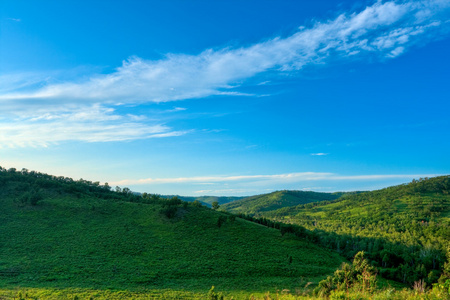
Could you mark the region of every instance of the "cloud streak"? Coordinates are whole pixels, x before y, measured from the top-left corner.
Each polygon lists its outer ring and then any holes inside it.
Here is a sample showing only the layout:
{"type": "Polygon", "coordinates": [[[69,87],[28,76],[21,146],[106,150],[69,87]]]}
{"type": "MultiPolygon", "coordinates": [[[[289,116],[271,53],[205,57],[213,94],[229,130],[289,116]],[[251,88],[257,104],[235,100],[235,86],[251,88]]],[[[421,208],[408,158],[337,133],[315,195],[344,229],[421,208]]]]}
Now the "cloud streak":
{"type": "MultiPolygon", "coordinates": [[[[306,66],[328,63],[334,60],[363,58],[368,55],[380,59],[394,58],[404,53],[417,44],[422,44],[440,37],[443,32],[447,33],[449,28],[450,0],[429,0],[425,1],[383,2],[379,1],[359,12],[342,14],[333,19],[317,22],[309,28],[301,27],[293,34],[286,37],[277,37],[245,47],[237,48],[208,49],[197,55],[177,54],[168,54],[164,59],[151,61],[132,56],[112,73],[94,75],[86,80],[60,83],[47,83],[45,78],[39,85],[35,78],[24,80],[16,78],[7,86],[0,86],[0,105],[2,109],[0,114],[11,126],[5,123],[0,124],[2,132],[0,143],[11,137],[14,144],[25,144],[25,137],[40,134],[44,136],[44,143],[68,140],[61,132],[54,133],[53,138],[45,138],[56,123],[74,140],[93,142],[114,140],[109,132],[118,131],[119,140],[152,137],[156,135],[165,136],[178,135],[162,125],[147,125],[143,123],[130,122],[123,118],[109,119],[91,130],[78,130],[72,122],[43,121],[35,128],[31,115],[25,112],[31,107],[46,112],[54,111],[67,113],[69,107],[75,107],[74,116],[90,107],[100,107],[105,109],[126,104],[154,103],[207,97],[215,95],[245,95],[237,89],[248,79],[265,72],[297,72],[306,66]],[[21,112],[23,125],[10,116],[21,112]],[[127,134],[135,128],[138,134],[127,134]],[[17,139],[11,132],[21,133],[17,139]]],[[[113,116],[102,113],[100,117],[113,116]]]]}
{"type": "Polygon", "coordinates": [[[16,117],[13,121],[0,119],[0,148],[31,147],[47,147],[53,144],[63,141],[101,142],[124,141],[153,138],[158,138],[182,135],[188,133],[185,131],[173,131],[170,127],[160,124],[150,125],[144,122],[146,118],[142,116],[128,115],[123,116],[115,113],[113,109],[108,109],[95,105],[84,109],[80,109],[76,111],[71,111],[51,112],[43,114],[30,115],[25,117],[16,117]]]}
{"type": "Polygon", "coordinates": [[[285,183],[283,184],[308,181],[358,181],[377,180],[400,179],[414,179],[439,176],[439,174],[398,174],[364,175],[341,175],[333,173],[309,172],[298,172],[296,173],[291,173],[268,175],[250,175],[228,176],[208,176],[190,177],[168,178],[152,178],[133,180],[125,180],[114,182],[111,184],[124,186],[125,185],[141,185],[164,184],[187,184],[199,183],[203,184],[214,183],[245,183],[247,184],[264,182],[265,186],[270,183],[274,184],[285,183]]]}
{"type": "Polygon", "coordinates": [[[348,58],[356,55],[371,54],[380,57],[395,57],[405,52],[414,44],[425,43],[427,39],[437,38],[441,32],[449,26],[445,22],[449,15],[450,0],[436,0],[434,1],[386,2],[378,2],[358,13],[342,14],[332,20],[318,22],[310,28],[300,28],[298,32],[284,38],[278,37],[246,47],[235,49],[226,48],[215,50],[209,49],[197,55],[169,54],[162,60],[150,61],[135,57],[128,59],[111,74],[93,76],[85,82],[69,82],[58,84],[50,84],[38,89],[27,92],[9,93],[0,95],[1,102],[27,99],[63,99],[69,101],[101,102],[112,104],[128,102],[134,103],[145,102],[161,102],[203,97],[228,93],[242,81],[269,70],[289,71],[298,70],[307,65],[320,64],[331,58],[348,58]]]}

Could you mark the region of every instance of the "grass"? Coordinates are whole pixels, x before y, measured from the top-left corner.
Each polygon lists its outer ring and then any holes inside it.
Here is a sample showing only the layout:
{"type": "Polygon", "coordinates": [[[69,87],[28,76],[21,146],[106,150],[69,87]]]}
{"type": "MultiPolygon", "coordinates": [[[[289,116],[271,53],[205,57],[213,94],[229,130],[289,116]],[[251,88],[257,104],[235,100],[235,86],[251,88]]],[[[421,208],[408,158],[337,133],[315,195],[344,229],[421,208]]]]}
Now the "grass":
{"type": "MultiPolygon", "coordinates": [[[[159,289],[135,291],[131,290],[109,289],[67,288],[24,288],[4,289],[0,288],[0,299],[5,300],[26,300],[30,299],[51,300],[67,299],[74,300],[88,299],[105,300],[134,299],[134,300],[163,299],[217,299],[205,292],[197,292],[166,289],[159,289]]],[[[424,292],[407,289],[396,289],[391,287],[387,287],[371,293],[355,290],[348,293],[344,292],[335,292],[330,295],[329,299],[379,300],[422,300],[426,299],[433,300],[450,300],[450,294],[446,289],[440,288],[434,288],[424,292]]],[[[223,292],[215,287],[216,295],[223,295],[225,300],[248,300],[294,300],[317,299],[324,299],[317,296],[311,296],[309,288],[302,288],[294,290],[280,290],[273,292],[245,292],[241,291],[229,292],[223,292]]]]}
{"type": "Polygon", "coordinates": [[[161,205],[105,200],[86,196],[76,197],[69,194],[49,194],[35,206],[20,204],[15,193],[10,193],[0,198],[2,213],[0,217],[0,284],[3,288],[0,299],[9,299],[20,291],[41,299],[51,299],[61,297],[71,299],[73,293],[84,299],[84,293],[100,293],[95,299],[114,299],[115,294],[129,293],[128,297],[139,299],[148,299],[147,293],[187,297],[202,297],[214,285],[220,291],[237,296],[252,293],[264,293],[298,289],[303,281],[316,283],[332,272],[345,260],[335,253],[289,235],[282,236],[278,230],[267,228],[238,218],[234,221],[228,220],[220,228],[217,224],[218,217],[228,215],[205,208],[189,205],[184,208],[180,207],[175,218],[169,219],[160,213],[161,205]],[[142,295],[134,297],[132,293],[142,295]]]}
{"type": "Polygon", "coordinates": [[[235,213],[243,213],[255,215],[258,215],[267,211],[271,211],[286,207],[294,206],[313,202],[334,200],[339,198],[344,193],[323,193],[307,191],[289,191],[285,190],[283,191],[278,191],[266,194],[258,195],[249,197],[228,203],[223,205],[221,209],[235,213]]]}
{"type": "MultiPolygon", "coordinates": [[[[289,234],[282,236],[279,230],[272,229],[194,204],[177,204],[176,216],[169,218],[160,212],[166,200],[143,203],[136,197],[126,193],[111,193],[93,183],[73,182],[69,179],[33,174],[13,172],[3,170],[0,177],[0,276],[0,299],[219,299],[207,294],[213,285],[227,299],[315,299],[310,293],[318,282],[338,268],[344,259],[336,253],[289,234]],[[23,197],[28,191],[29,196],[39,194],[44,198],[35,205],[29,200],[31,196],[23,197]],[[25,183],[22,176],[29,176],[25,183]]],[[[359,235],[384,233],[393,238],[406,237],[412,241],[412,236],[402,233],[404,227],[414,233],[414,239],[433,238],[437,242],[448,241],[448,189],[441,193],[401,193],[405,186],[384,191],[350,196],[345,200],[328,204],[288,208],[277,215],[289,217],[293,221],[304,221],[306,226],[318,226],[335,231],[359,235]]],[[[339,291],[331,295],[331,299],[449,299],[449,287],[435,288],[425,293],[401,288],[393,289],[386,280],[375,293],[370,294],[355,290],[346,295],[339,291]]],[[[424,186],[428,181],[418,182],[424,186]]]]}

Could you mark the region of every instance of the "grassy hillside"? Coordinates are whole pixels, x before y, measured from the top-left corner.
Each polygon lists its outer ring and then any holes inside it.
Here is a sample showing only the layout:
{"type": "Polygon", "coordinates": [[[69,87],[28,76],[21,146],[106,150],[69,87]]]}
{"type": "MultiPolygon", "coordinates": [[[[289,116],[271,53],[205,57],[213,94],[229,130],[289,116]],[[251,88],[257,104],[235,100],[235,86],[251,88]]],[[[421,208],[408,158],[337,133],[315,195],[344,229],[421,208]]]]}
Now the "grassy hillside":
{"type": "Polygon", "coordinates": [[[285,207],[295,206],[312,202],[335,200],[344,194],[342,193],[323,193],[307,191],[292,191],[284,190],[282,191],[278,191],[267,194],[258,195],[249,197],[223,205],[221,209],[234,213],[244,213],[259,216],[264,212],[275,210],[285,207]]]}
{"type": "MultiPolygon", "coordinates": [[[[411,183],[387,188],[380,190],[352,195],[346,195],[330,203],[320,202],[282,208],[277,210],[261,213],[264,217],[286,223],[297,224],[307,229],[310,233],[320,244],[336,250],[348,258],[352,257],[359,251],[363,250],[367,252],[373,264],[379,267],[381,274],[387,278],[393,279],[410,284],[420,279],[430,284],[437,281],[442,274],[450,249],[450,176],[442,176],[437,178],[415,180],[411,183]]],[[[446,276],[450,276],[450,264],[449,269],[446,276]]]]}
{"type": "Polygon", "coordinates": [[[58,177],[32,172],[0,169],[0,285],[13,288],[111,289],[175,291],[188,291],[194,293],[206,293],[214,284],[218,290],[227,292],[263,292],[297,288],[306,281],[316,282],[336,269],[343,260],[338,254],[291,235],[281,235],[279,230],[266,227],[191,203],[182,202],[177,199],[162,199],[153,195],[145,197],[134,195],[127,189],[112,191],[109,187],[82,180],[74,181],[70,178],[58,177]]]}
{"type": "Polygon", "coordinates": [[[181,200],[191,202],[198,201],[208,206],[209,207],[211,206],[213,202],[217,202],[221,205],[235,201],[241,200],[242,199],[246,197],[236,197],[216,196],[204,196],[194,197],[182,196],[178,196],[181,200]]]}

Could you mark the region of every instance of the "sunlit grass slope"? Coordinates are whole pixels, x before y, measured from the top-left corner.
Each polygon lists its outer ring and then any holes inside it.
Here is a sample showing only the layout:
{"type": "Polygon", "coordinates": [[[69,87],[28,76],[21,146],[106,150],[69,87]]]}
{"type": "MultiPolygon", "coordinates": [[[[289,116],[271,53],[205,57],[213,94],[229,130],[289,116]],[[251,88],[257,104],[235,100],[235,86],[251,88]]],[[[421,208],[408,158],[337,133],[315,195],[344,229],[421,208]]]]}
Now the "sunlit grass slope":
{"type": "Polygon", "coordinates": [[[283,190],[265,194],[253,196],[228,203],[223,205],[221,209],[234,213],[244,213],[259,216],[266,212],[279,209],[285,207],[295,206],[312,202],[335,200],[344,194],[342,193],[323,193],[307,191],[293,191],[283,190]]]}
{"type": "Polygon", "coordinates": [[[211,207],[212,203],[217,201],[220,205],[239,200],[240,200],[246,197],[236,197],[216,196],[204,196],[194,197],[182,196],[178,196],[181,200],[185,201],[192,202],[196,200],[199,201],[207,206],[211,207]]]}
{"type": "Polygon", "coordinates": [[[344,196],[330,203],[318,202],[295,206],[262,213],[264,217],[288,223],[298,224],[316,234],[321,245],[332,248],[349,258],[354,256],[357,251],[366,251],[373,264],[379,267],[380,274],[388,278],[412,285],[416,280],[424,280],[429,285],[436,282],[443,272],[444,265],[450,252],[450,176],[442,176],[433,178],[425,178],[405,184],[374,191],[344,196]]]}
{"type": "Polygon", "coordinates": [[[295,288],[308,281],[316,282],[334,271],[344,260],[335,253],[290,235],[281,236],[280,231],[249,222],[239,218],[234,219],[226,214],[193,204],[182,203],[176,206],[176,213],[169,218],[162,212],[165,200],[137,202],[139,197],[126,192],[117,193],[95,183],[80,181],[74,182],[67,178],[57,178],[43,174],[1,170],[0,175],[0,285],[13,289],[18,287],[35,288],[74,288],[146,290],[153,289],[187,290],[191,292],[207,292],[214,284],[220,291],[272,291],[295,288]],[[218,223],[220,215],[225,222],[218,223]]]}

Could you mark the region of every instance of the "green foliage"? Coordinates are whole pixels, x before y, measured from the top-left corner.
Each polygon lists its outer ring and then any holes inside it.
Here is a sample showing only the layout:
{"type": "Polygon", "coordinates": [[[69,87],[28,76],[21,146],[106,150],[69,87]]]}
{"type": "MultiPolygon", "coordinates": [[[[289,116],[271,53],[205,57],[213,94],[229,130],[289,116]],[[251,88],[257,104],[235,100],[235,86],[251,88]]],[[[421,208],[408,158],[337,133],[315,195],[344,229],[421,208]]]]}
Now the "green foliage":
{"type": "MultiPolygon", "coordinates": [[[[55,297],[58,291],[50,292],[55,286],[59,289],[97,289],[104,299],[153,299],[154,294],[145,297],[145,290],[165,291],[179,291],[184,288],[204,299],[213,284],[225,294],[231,292],[273,292],[286,288],[294,290],[300,278],[308,278],[308,281],[317,282],[335,270],[343,260],[338,254],[291,235],[281,236],[279,230],[262,226],[223,212],[215,211],[195,203],[187,203],[173,197],[169,199],[153,194],[138,195],[123,189],[118,192],[84,180],[75,181],[70,179],[33,172],[10,172],[1,170],[0,175],[0,209],[0,286],[11,289],[18,287],[33,287],[45,290],[48,296],[33,291],[28,294],[40,299],[72,299],[76,295],[81,299],[103,299],[95,293],[71,292],[55,297]],[[34,192],[39,190],[43,197],[36,206],[22,205],[21,200],[34,192]],[[165,209],[177,209],[171,220],[161,211],[165,209]],[[224,221],[219,229],[217,222],[220,217],[224,221]],[[132,291],[139,291],[144,294],[135,296],[132,291]],[[293,261],[288,263],[287,252],[293,261]],[[116,290],[122,290],[122,298],[116,290]]],[[[181,292],[173,297],[189,296],[193,298],[191,294],[181,292]]],[[[0,292],[0,298],[13,299],[17,294],[16,290],[12,296],[4,297],[0,292]]]]}
{"type": "MultiPolygon", "coordinates": [[[[440,276],[444,276],[442,280],[450,276],[450,270],[447,271],[449,258],[446,257],[446,248],[450,239],[450,179],[449,175],[428,179],[423,179],[406,184],[371,192],[347,194],[334,201],[324,201],[259,213],[262,219],[269,219],[268,223],[273,222],[282,222],[297,225],[305,229],[304,236],[310,240],[328,248],[333,249],[350,259],[359,251],[365,251],[369,260],[379,268],[380,275],[388,279],[399,281],[411,285],[415,282],[422,279],[429,285],[436,282],[440,276]]],[[[283,232],[288,232],[292,229],[281,226],[283,232]]]]}
{"type": "Polygon", "coordinates": [[[222,215],[221,214],[218,218],[217,222],[217,226],[220,228],[227,220],[227,217],[222,215]]]}
{"type": "Polygon", "coordinates": [[[448,282],[450,283],[450,245],[447,245],[446,252],[447,261],[444,264],[442,269],[442,273],[439,279],[439,283],[448,282]]]}
{"type": "MultiPolygon", "coordinates": [[[[222,205],[231,202],[243,199],[244,197],[238,197],[218,196],[203,196],[195,197],[181,196],[177,196],[184,201],[189,202],[199,201],[201,203],[207,206],[212,206],[213,201],[214,202],[218,202],[219,205],[222,205]]],[[[172,197],[170,196],[164,196],[167,197],[172,197]]]]}
{"type": "Polygon", "coordinates": [[[43,199],[43,196],[41,192],[39,191],[35,191],[37,192],[33,192],[30,196],[30,197],[29,201],[32,206],[33,206],[37,205],[39,201],[43,199]]]}
{"type": "Polygon", "coordinates": [[[170,219],[174,218],[177,214],[179,208],[181,207],[185,208],[187,207],[187,203],[183,203],[183,201],[177,197],[176,196],[169,199],[164,199],[162,203],[162,208],[160,211],[160,213],[170,219]]]}
{"type": "Polygon", "coordinates": [[[175,217],[178,210],[178,207],[176,206],[163,206],[165,207],[161,208],[160,213],[170,219],[175,217]]]}
{"type": "Polygon", "coordinates": [[[192,206],[197,207],[202,207],[202,205],[200,201],[196,200],[192,202],[192,206]]]}
{"type": "Polygon", "coordinates": [[[234,213],[244,213],[256,216],[261,216],[262,213],[279,209],[281,208],[295,206],[312,202],[323,201],[329,201],[337,199],[343,194],[341,193],[322,193],[306,191],[289,191],[285,190],[283,191],[278,191],[271,193],[248,197],[222,205],[222,209],[234,213]]]}
{"type": "Polygon", "coordinates": [[[364,258],[345,265],[327,280],[320,282],[320,287],[330,287],[330,298],[361,299],[450,299],[450,266],[447,247],[449,239],[449,177],[439,177],[372,192],[346,195],[339,199],[303,204],[280,210],[259,212],[260,217],[242,214],[238,216],[205,208],[200,201],[187,203],[178,197],[167,198],[156,194],[136,194],[125,188],[114,192],[107,184],[53,176],[32,171],[0,168],[0,208],[0,287],[0,299],[51,299],[184,299],[205,299],[213,283],[228,300],[236,294],[243,298],[272,299],[266,292],[270,290],[279,299],[301,299],[308,296],[302,291],[277,294],[277,291],[296,291],[300,277],[317,283],[328,274],[332,274],[343,260],[339,255],[311,243],[328,247],[349,258],[362,250],[366,251],[364,258]],[[396,291],[392,289],[373,290],[372,279],[363,274],[373,274],[370,265],[375,265],[383,276],[405,282],[409,286],[421,280],[426,289],[396,291]],[[37,200],[32,206],[31,198],[37,194],[37,200]]]}
{"type": "Polygon", "coordinates": [[[212,208],[215,210],[219,209],[220,205],[219,205],[218,201],[214,201],[213,203],[212,201],[212,208]]]}
{"type": "Polygon", "coordinates": [[[41,191],[26,191],[28,192],[24,192],[21,196],[18,197],[19,201],[22,205],[26,205],[29,204],[33,206],[36,206],[40,200],[41,201],[44,198],[41,191]]]}
{"type": "MultiPolygon", "coordinates": [[[[102,290],[96,289],[74,288],[22,288],[8,289],[0,288],[0,297],[3,299],[17,299],[29,300],[36,299],[43,300],[66,299],[85,299],[108,300],[116,300],[131,299],[135,300],[162,299],[166,300],[171,299],[189,299],[193,300],[198,299],[211,299],[210,296],[215,297],[212,299],[225,299],[229,300],[233,299],[242,300],[302,300],[325,299],[322,297],[314,296],[307,294],[300,290],[293,291],[285,290],[273,293],[265,292],[249,293],[251,292],[231,292],[217,293],[214,288],[213,293],[209,294],[208,289],[204,292],[196,292],[184,290],[164,289],[138,290],[140,291],[113,289],[106,289],[102,290]]],[[[345,291],[333,290],[327,299],[365,300],[449,300],[450,296],[443,288],[437,287],[433,287],[432,289],[422,292],[405,289],[397,290],[393,288],[389,288],[378,290],[373,293],[358,291],[351,291],[347,294],[345,291]]]]}
{"type": "Polygon", "coordinates": [[[210,300],[223,300],[224,298],[223,294],[221,293],[217,293],[214,286],[212,286],[207,295],[207,299],[210,300]]]}
{"type": "Polygon", "coordinates": [[[377,271],[364,257],[364,252],[358,252],[355,257],[352,264],[343,263],[340,269],[336,270],[333,276],[328,276],[325,280],[321,281],[315,291],[318,295],[326,296],[330,295],[334,290],[339,292],[333,293],[334,297],[341,295],[344,290],[347,295],[351,291],[359,291],[372,293],[375,291],[377,279],[376,278],[377,271]]]}

